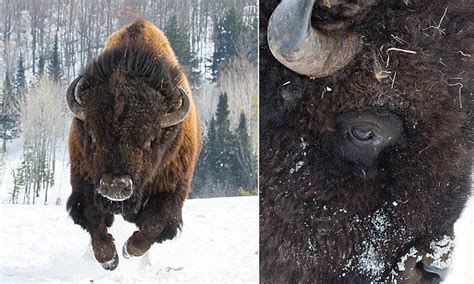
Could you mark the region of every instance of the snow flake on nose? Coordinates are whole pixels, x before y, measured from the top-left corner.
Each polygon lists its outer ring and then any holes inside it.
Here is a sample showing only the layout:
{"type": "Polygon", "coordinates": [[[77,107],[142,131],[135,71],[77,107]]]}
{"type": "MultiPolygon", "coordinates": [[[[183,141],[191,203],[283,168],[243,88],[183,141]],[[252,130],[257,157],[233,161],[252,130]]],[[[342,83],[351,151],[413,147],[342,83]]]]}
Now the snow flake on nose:
{"type": "Polygon", "coordinates": [[[431,253],[426,254],[426,257],[433,259],[433,262],[431,263],[431,267],[439,269],[444,269],[450,267],[451,263],[451,253],[454,247],[454,241],[452,237],[445,235],[440,239],[431,241],[430,246],[431,253]]]}
{"type": "Polygon", "coordinates": [[[306,142],[305,142],[303,137],[300,137],[301,143],[302,144],[300,144],[303,150],[307,149],[306,148],[309,144],[306,142]]]}
{"type": "Polygon", "coordinates": [[[295,166],[295,167],[290,169],[290,174],[292,174],[299,171],[304,164],[304,162],[302,161],[298,161],[295,166]]]}

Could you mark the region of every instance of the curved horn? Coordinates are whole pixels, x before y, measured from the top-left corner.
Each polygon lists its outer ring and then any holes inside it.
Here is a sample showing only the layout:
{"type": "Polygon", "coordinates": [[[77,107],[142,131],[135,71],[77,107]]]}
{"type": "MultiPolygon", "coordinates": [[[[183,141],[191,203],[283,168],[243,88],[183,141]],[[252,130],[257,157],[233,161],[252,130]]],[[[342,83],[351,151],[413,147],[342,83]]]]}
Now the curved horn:
{"type": "Polygon", "coordinates": [[[82,76],[79,76],[71,83],[67,90],[67,103],[71,111],[75,117],[79,119],[84,121],[85,119],[85,112],[84,108],[77,100],[77,89],[76,87],[78,83],[82,78],[82,76]]]}
{"type": "Polygon", "coordinates": [[[183,121],[189,112],[190,108],[190,98],[186,91],[184,90],[180,87],[179,89],[180,93],[180,97],[182,100],[181,106],[179,109],[174,112],[165,114],[162,119],[160,123],[161,128],[165,128],[170,127],[179,123],[183,121]]]}
{"type": "Polygon", "coordinates": [[[335,35],[326,35],[311,26],[311,13],[315,0],[282,0],[272,14],[269,21],[267,34],[268,44],[272,53],[277,60],[285,66],[297,73],[313,77],[325,77],[333,74],[348,64],[353,59],[359,48],[359,37],[351,34],[335,35]]]}

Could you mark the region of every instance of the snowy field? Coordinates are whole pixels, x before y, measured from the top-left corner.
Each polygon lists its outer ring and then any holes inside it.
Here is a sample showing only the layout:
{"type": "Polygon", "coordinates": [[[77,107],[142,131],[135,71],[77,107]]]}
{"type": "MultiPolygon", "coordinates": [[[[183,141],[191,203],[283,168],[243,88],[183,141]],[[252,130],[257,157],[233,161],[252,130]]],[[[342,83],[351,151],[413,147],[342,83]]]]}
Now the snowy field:
{"type": "MultiPolygon", "coordinates": [[[[24,205],[0,205],[0,252],[0,283],[57,283],[61,282],[84,283],[167,283],[185,282],[204,283],[258,283],[258,197],[236,197],[231,198],[199,199],[187,200],[183,211],[184,225],[182,233],[174,240],[152,246],[149,255],[151,265],[146,265],[145,258],[124,259],[121,255],[117,269],[111,272],[105,270],[97,263],[89,246],[89,235],[69,218],[64,206],[24,205]]],[[[116,248],[120,251],[123,244],[135,229],[134,225],[124,221],[120,216],[116,216],[116,221],[109,231],[115,238],[116,248]]]]}

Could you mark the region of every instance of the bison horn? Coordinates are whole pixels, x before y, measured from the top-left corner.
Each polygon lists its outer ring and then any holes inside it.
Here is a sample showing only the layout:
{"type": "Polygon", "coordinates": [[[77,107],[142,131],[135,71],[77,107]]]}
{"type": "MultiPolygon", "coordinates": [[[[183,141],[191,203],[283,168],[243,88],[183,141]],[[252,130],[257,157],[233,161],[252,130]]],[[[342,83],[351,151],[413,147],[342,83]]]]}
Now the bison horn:
{"type": "Polygon", "coordinates": [[[277,60],[285,66],[297,73],[312,77],[325,77],[333,74],[348,64],[353,59],[359,48],[359,38],[351,34],[345,34],[339,35],[335,34],[327,35],[311,26],[311,18],[312,10],[315,0],[282,0],[272,14],[269,21],[267,34],[268,44],[272,53],[277,60]]]}
{"type": "Polygon", "coordinates": [[[185,91],[181,88],[179,88],[180,93],[180,97],[182,100],[181,107],[177,110],[174,112],[165,114],[161,121],[160,125],[163,129],[164,128],[170,127],[179,123],[183,121],[189,112],[190,108],[190,98],[186,91],[185,91]]]}
{"type": "Polygon", "coordinates": [[[67,90],[67,103],[71,111],[75,117],[83,121],[85,120],[85,110],[83,106],[77,101],[77,85],[82,78],[82,76],[79,76],[71,83],[67,90]]]}

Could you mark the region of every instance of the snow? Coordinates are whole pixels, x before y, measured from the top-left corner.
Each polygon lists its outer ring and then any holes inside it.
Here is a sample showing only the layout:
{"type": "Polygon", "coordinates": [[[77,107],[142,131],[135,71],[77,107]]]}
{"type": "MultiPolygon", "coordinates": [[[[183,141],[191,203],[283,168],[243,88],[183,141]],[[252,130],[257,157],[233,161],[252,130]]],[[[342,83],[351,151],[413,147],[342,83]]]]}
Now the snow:
{"type": "Polygon", "coordinates": [[[400,262],[397,263],[397,267],[399,271],[404,271],[405,269],[405,264],[409,257],[410,258],[415,258],[416,256],[416,262],[420,261],[422,258],[421,256],[417,255],[418,253],[417,249],[415,247],[411,247],[409,252],[406,255],[402,256],[400,262]]]}
{"type": "Polygon", "coordinates": [[[295,166],[294,168],[290,169],[290,174],[293,174],[294,172],[298,172],[304,164],[304,161],[298,161],[295,166]]]}
{"type": "Polygon", "coordinates": [[[430,243],[430,247],[431,253],[426,254],[426,257],[433,259],[432,266],[439,269],[444,269],[451,266],[451,257],[450,253],[453,249],[454,244],[454,240],[449,236],[444,235],[442,239],[433,241],[430,243]]]}
{"type": "Polygon", "coordinates": [[[455,236],[454,251],[452,258],[453,265],[450,275],[449,273],[444,284],[455,284],[474,283],[474,271],[473,267],[474,259],[474,210],[473,211],[474,203],[474,195],[472,195],[461,216],[455,224],[454,227],[455,236]]]}
{"type": "Polygon", "coordinates": [[[0,252],[0,283],[75,282],[85,283],[92,281],[102,283],[132,283],[151,282],[168,283],[183,282],[258,283],[258,197],[234,197],[232,198],[196,199],[186,201],[183,211],[184,226],[182,232],[175,240],[153,245],[149,252],[151,265],[146,265],[147,261],[146,257],[126,259],[121,255],[122,246],[135,229],[134,225],[124,221],[120,216],[116,216],[115,223],[109,231],[114,237],[120,260],[117,269],[111,272],[104,270],[94,258],[89,246],[89,235],[69,218],[64,206],[24,205],[0,205],[0,252]]]}
{"type": "Polygon", "coordinates": [[[377,281],[381,281],[380,277],[383,272],[386,268],[387,263],[385,263],[376,248],[383,247],[388,240],[388,237],[386,231],[388,227],[392,226],[388,218],[383,211],[377,210],[371,217],[371,222],[373,226],[373,229],[370,235],[370,239],[362,243],[363,253],[357,257],[357,270],[361,273],[365,275],[369,275],[377,281]]]}

